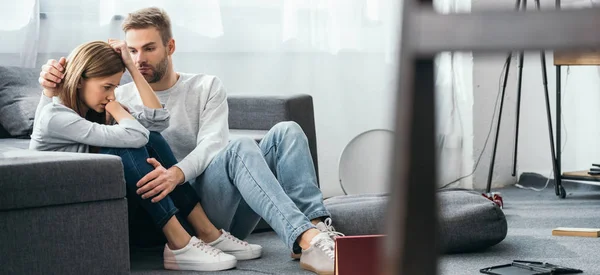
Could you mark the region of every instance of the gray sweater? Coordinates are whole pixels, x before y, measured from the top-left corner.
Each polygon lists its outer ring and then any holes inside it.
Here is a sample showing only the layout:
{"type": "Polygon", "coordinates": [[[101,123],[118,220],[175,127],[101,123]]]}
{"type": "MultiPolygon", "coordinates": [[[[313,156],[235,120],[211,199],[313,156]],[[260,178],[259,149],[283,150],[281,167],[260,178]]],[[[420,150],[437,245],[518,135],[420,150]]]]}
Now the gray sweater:
{"type": "Polygon", "coordinates": [[[63,105],[58,97],[49,98],[42,94],[41,98],[36,111],[29,149],[36,150],[74,152],[89,152],[89,146],[125,148],[138,148],[144,146],[148,141],[149,131],[161,131],[169,127],[169,112],[165,109],[151,109],[146,107],[137,112],[132,113],[135,119],[122,119],[119,124],[111,125],[104,125],[88,121],[73,110],[63,105]]]}

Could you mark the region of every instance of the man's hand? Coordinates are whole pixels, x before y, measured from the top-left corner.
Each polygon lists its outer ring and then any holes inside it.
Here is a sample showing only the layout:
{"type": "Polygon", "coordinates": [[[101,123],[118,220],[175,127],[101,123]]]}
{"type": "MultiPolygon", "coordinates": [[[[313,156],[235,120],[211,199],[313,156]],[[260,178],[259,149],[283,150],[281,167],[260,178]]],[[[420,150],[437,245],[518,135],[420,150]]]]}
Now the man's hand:
{"type": "Polygon", "coordinates": [[[66,61],[65,57],[61,57],[58,61],[51,59],[46,62],[41,68],[40,76],[38,80],[40,84],[44,90],[44,94],[49,97],[56,96],[56,88],[63,80],[64,76],[66,61]]]}
{"type": "Polygon", "coordinates": [[[125,41],[113,39],[109,39],[108,42],[115,51],[121,54],[121,56],[125,65],[128,70],[135,69],[135,66],[133,60],[130,55],[128,47],[125,41]]]}
{"type": "Polygon", "coordinates": [[[171,192],[173,191],[175,187],[184,181],[184,176],[182,171],[178,167],[174,166],[166,170],[155,158],[150,158],[146,161],[154,166],[155,170],[149,173],[140,180],[136,185],[138,187],[137,194],[141,195],[143,200],[155,196],[152,200],[153,203],[158,202],[167,196],[171,192]]]}

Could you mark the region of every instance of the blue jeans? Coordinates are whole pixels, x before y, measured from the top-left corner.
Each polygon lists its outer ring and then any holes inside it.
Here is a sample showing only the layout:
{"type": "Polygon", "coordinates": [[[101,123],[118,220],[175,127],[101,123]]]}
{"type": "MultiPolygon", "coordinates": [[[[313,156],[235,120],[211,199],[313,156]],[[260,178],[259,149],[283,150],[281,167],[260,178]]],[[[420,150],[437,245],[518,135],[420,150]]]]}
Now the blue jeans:
{"type": "MultiPolygon", "coordinates": [[[[157,132],[150,132],[149,141],[144,147],[138,148],[101,148],[99,153],[120,156],[123,164],[129,210],[130,230],[130,235],[133,228],[147,226],[148,216],[157,229],[161,229],[173,215],[178,214],[186,218],[199,201],[199,200],[189,183],[185,183],[176,187],[170,194],[157,203],[151,203],[151,198],[143,199],[136,192],[138,188],[135,184],[148,173],[154,170],[154,167],[147,162],[147,158],[155,158],[167,169],[178,163],[165,139],[157,132]],[[144,226],[134,226],[140,224],[144,226]]],[[[138,228],[136,230],[157,232],[152,228],[138,228]]]]}
{"type": "Polygon", "coordinates": [[[297,238],[308,229],[313,228],[312,219],[330,216],[323,203],[323,196],[317,185],[317,179],[306,136],[299,125],[293,122],[282,122],[273,127],[259,144],[248,137],[232,141],[215,157],[207,168],[192,185],[196,190],[206,214],[216,227],[225,229],[240,239],[246,238],[254,229],[261,217],[270,225],[291,250],[298,251],[297,238]]]}

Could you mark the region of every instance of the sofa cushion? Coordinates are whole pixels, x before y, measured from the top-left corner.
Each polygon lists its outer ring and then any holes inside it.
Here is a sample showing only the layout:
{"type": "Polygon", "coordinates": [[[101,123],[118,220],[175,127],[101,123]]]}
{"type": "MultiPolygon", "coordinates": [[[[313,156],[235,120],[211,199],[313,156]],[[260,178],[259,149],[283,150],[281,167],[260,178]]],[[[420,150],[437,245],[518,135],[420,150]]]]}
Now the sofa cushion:
{"type": "Polygon", "coordinates": [[[0,211],[14,209],[66,204],[123,198],[125,197],[125,188],[122,164],[119,157],[106,155],[56,152],[42,152],[30,150],[17,149],[9,146],[0,146],[0,204],[0,211]]]}
{"type": "Polygon", "coordinates": [[[18,137],[30,136],[32,130],[33,122],[36,108],[40,98],[42,90],[38,82],[39,73],[39,69],[12,67],[0,67],[0,123],[8,132],[11,136],[18,137]]]}
{"type": "Polygon", "coordinates": [[[28,149],[29,147],[30,139],[26,139],[8,138],[4,138],[0,139],[0,151],[2,150],[6,151],[10,148],[11,149],[28,149]]]}
{"type": "MultiPolygon", "coordinates": [[[[502,241],[507,236],[507,222],[502,210],[495,204],[476,192],[461,190],[447,190],[438,192],[438,203],[440,208],[439,217],[440,249],[444,253],[453,253],[477,251],[494,245],[502,241]]],[[[384,229],[385,217],[388,195],[348,195],[329,198],[324,201],[326,207],[331,213],[333,224],[338,231],[348,235],[360,235],[385,234],[384,229]]]]}

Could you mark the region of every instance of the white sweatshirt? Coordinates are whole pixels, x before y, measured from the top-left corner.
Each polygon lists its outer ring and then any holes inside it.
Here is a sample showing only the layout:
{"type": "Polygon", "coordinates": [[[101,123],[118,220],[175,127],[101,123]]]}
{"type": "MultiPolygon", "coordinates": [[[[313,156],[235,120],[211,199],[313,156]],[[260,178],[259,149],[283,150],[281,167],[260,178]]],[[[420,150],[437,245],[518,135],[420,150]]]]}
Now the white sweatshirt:
{"type": "MultiPolygon", "coordinates": [[[[227,144],[229,140],[228,113],[228,108],[225,88],[217,77],[208,75],[179,73],[179,78],[174,86],[164,91],[154,91],[170,114],[170,126],[161,132],[169,144],[179,163],[175,165],[182,170],[185,176],[185,181],[192,180],[201,175],[212,160],[227,144]]],[[[117,88],[115,92],[117,101],[127,106],[133,112],[140,111],[143,105],[137,89],[132,82],[117,88]]]]}

